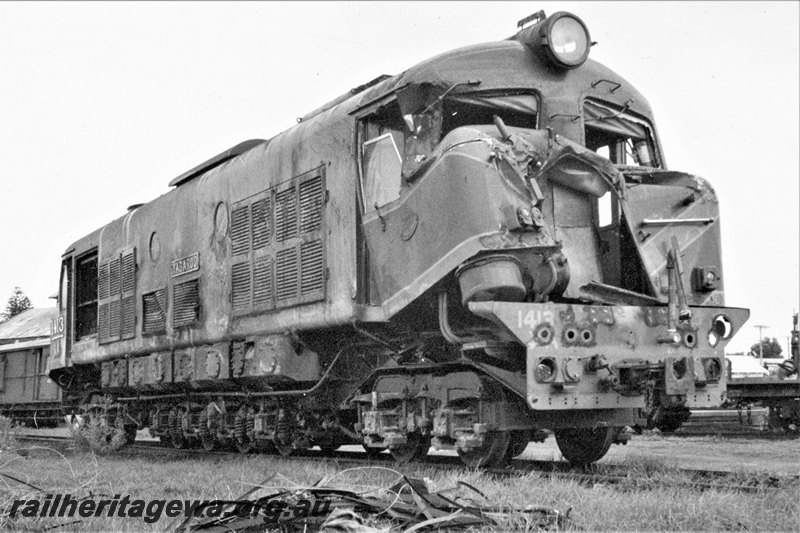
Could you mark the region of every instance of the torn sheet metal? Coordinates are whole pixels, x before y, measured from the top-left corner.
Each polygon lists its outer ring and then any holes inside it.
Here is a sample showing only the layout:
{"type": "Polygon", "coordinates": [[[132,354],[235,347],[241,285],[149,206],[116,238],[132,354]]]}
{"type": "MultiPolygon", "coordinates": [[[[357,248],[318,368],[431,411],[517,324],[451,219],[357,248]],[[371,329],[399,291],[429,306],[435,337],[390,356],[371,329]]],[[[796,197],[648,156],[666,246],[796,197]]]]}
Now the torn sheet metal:
{"type": "Polygon", "coordinates": [[[458,531],[476,527],[501,528],[512,522],[526,525],[524,529],[548,529],[561,530],[569,524],[568,513],[545,507],[510,508],[495,504],[476,488],[460,480],[455,487],[431,493],[424,480],[403,476],[389,487],[368,493],[360,493],[334,488],[316,486],[283,490],[258,498],[250,499],[258,490],[250,491],[237,500],[223,502],[226,507],[220,518],[188,518],[168,529],[176,533],[200,531],[221,533],[253,531],[308,531],[409,532],[439,530],[458,531]]]}

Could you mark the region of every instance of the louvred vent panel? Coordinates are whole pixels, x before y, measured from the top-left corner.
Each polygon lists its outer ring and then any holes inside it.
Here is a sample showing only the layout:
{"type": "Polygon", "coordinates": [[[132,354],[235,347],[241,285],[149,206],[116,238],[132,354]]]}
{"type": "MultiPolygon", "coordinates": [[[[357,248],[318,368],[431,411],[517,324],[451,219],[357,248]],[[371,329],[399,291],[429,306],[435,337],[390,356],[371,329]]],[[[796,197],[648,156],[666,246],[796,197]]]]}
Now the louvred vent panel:
{"type": "Polygon", "coordinates": [[[199,297],[199,280],[192,280],[173,286],[173,304],[172,327],[179,327],[189,325],[199,319],[200,306],[199,297]]]}
{"type": "Polygon", "coordinates": [[[107,340],[109,336],[109,303],[99,305],[98,312],[98,338],[102,341],[107,340]]]}
{"type": "Polygon", "coordinates": [[[301,245],[301,295],[304,297],[319,293],[321,292],[324,286],[324,263],[322,241],[318,239],[313,241],[306,242],[301,245]]]}
{"type": "Polygon", "coordinates": [[[300,232],[305,233],[318,230],[321,226],[321,220],[323,199],[322,182],[321,175],[304,182],[300,185],[300,232]]]}
{"type": "Polygon", "coordinates": [[[135,272],[135,258],[133,253],[127,253],[122,255],[122,292],[129,292],[134,290],[135,272]]]}
{"type": "Polygon", "coordinates": [[[232,210],[231,221],[231,237],[232,251],[233,255],[237,255],[249,252],[250,242],[250,209],[246,206],[232,210]]]}
{"type": "Polygon", "coordinates": [[[121,335],[123,339],[132,338],[135,332],[135,323],[136,319],[135,314],[135,300],[134,296],[129,296],[121,299],[121,335]]]}
{"type": "Polygon", "coordinates": [[[143,332],[147,334],[159,333],[165,331],[166,327],[166,293],[163,288],[154,292],[143,295],[143,332]]]}
{"type": "Polygon", "coordinates": [[[297,214],[296,189],[292,187],[276,194],[275,218],[276,220],[276,238],[278,242],[283,242],[297,235],[297,214]]]}
{"type": "Polygon", "coordinates": [[[253,229],[252,244],[254,250],[263,248],[269,243],[271,228],[271,213],[268,199],[262,199],[253,203],[252,208],[252,225],[253,229]]]}
{"type": "Polygon", "coordinates": [[[110,269],[110,273],[109,292],[110,296],[117,295],[120,291],[120,263],[118,259],[114,259],[109,263],[110,269]]]}
{"type": "Polygon", "coordinates": [[[250,304],[251,283],[250,276],[250,264],[247,262],[232,265],[232,302],[234,310],[246,309],[250,304]]]}
{"type": "Polygon", "coordinates": [[[254,262],[253,281],[254,279],[253,297],[253,305],[259,307],[267,306],[271,307],[273,303],[272,286],[272,261],[270,257],[265,257],[254,262]]]}
{"type": "Polygon", "coordinates": [[[108,298],[110,294],[110,281],[109,277],[110,271],[108,262],[99,265],[98,276],[98,298],[103,299],[108,298]]]}
{"type": "Polygon", "coordinates": [[[109,303],[109,339],[117,338],[119,334],[120,328],[120,300],[116,300],[109,303]]]}
{"type": "Polygon", "coordinates": [[[296,248],[283,249],[277,253],[276,267],[277,297],[277,301],[292,299],[297,297],[298,281],[297,258],[297,253],[296,248]]]}
{"type": "Polygon", "coordinates": [[[327,195],[325,187],[325,167],[320,167],[241,200],[233,205],[232,216],[231,244],[234,256],[231,266],[231,302],[234,313],[243,314],[318,301],[325,298],[327,272],[325,259],[324,214],[327,195]]]}

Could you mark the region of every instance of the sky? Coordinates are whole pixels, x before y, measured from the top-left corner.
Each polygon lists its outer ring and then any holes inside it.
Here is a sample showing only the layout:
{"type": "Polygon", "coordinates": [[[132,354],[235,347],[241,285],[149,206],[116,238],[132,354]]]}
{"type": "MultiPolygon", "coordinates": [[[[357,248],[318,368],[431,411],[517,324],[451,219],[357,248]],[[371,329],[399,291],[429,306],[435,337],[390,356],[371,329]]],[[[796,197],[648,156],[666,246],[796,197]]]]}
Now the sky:
{"type": "Polygon", "coordinates": [[[798,151],[800,3],[753,2],[582,2],[214,3],[22,3],[0,2],[0,305],[18,285],[38,308],[54,305],[48,297],[57,291],[60,256],[70,243],[123,214],[129,205],[148,201],[168,191],[169,180],[244,139],[268,138],[293,126],[296,118],[380,74],[396,74],[424,59],[453,48],[503,39],[515,33],[517,21],[538,10],[573,12],[585,21],[596,44],[589,55],[622,75],[646,97],[653,109],[669,168],[693,173],[712,181],[720,201],[726,305],[751,308],[751,319],[729,346],[728,351],[745,351],[759,339],[755,324],[768,326],[763,335],[778,338],[785,350],[793,313],[799,309],[800,203],[798,151]]]}

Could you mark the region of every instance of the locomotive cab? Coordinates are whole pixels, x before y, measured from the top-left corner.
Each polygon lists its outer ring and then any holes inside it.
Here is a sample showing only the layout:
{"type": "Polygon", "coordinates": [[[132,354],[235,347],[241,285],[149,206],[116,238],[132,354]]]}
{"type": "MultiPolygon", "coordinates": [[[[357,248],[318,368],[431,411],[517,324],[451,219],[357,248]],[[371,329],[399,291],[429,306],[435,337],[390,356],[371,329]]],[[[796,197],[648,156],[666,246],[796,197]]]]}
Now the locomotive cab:
{"type": "Polygon", "coordinates": [[[360,396],[363,431],[373,446],[387,446],[403,456],[430,442],[481,462],[495,460],[497,451],[519,436],[542,428],[555,429],[562,451],[572,460],[589,462],[603,455],[611,441],[623,439],[619,427],[642,423],[647,402],[688,413],[688,407],[716,406],[724,402],[723,347],[747,318],[747,310],[724,308],[717,199],[706,181],[688,174],[667,171],[647,102],[626,81],[587,59],[589,38],[581,21],[561,12],[521,31],[514,40],[525,46],[495,46],[442,56],[436,67],[421,66],[401,89],[369,101],[360,120],[388,126],[361,129],[361,194],[370,302],[375,320],[402,316],[418,328],[429,309],[436,308],[441,333],[458,351],[457,357],[441,351],[425,355],[474,376],[473,399],[517,415],[514,422],[482,413],[477,403],[447,400],[451,391],[422,366],[413,378],[399,379],[396,371],[380,372],[360,390],[389,395],[399,389],[408,391],[403,403],[360,396]],[[391,195],[376,200],[374,184],[380,175],[372,147],[384,141],[392,169],[391,195]],[[405,431],[387,429],[394,413],[424,411],[415,395],[426,395],[437,407],[405,431]],[[472,63],[501,65],[494,78],[484,68],[481,79],[465,75],[472,63]],[[498,369],[509,373],[498,379],[504,392],[487,392],[485,377],[498,369]],[[448,60],[461,62],[458,77],[448,60]],[[555,50],[570,51],[564,60],[555,50]],[[457,414],[472,409],[473,418],[457,414]]]}

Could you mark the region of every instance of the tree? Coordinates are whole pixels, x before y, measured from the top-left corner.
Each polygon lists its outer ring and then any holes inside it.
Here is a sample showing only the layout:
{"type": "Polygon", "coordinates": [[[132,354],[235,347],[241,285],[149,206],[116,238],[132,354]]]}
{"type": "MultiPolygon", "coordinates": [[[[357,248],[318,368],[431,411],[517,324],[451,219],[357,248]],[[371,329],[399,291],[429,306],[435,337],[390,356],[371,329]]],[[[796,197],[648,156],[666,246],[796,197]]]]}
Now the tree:
{"type": "Polygon", "coordinates": [[[0,322],[4,321],[17,315],[28,309],[33,307],[29,299],[19,287],[15,287],[13,292],[8,300],[5,311],[0,316],[0,322]]]}
{"type": "MultiPolygon", "coordinates": [[[[763,352],[763,358],[778,358],[782,357],[782,347],[776,338],[762,338],[763,352]]],[[[760,353],[759,343],[756,343],[751,346],[749,355],[756,357],[760,357],[760,353]]]]}

